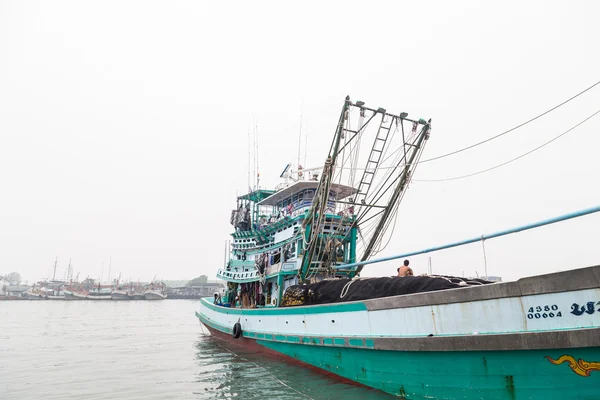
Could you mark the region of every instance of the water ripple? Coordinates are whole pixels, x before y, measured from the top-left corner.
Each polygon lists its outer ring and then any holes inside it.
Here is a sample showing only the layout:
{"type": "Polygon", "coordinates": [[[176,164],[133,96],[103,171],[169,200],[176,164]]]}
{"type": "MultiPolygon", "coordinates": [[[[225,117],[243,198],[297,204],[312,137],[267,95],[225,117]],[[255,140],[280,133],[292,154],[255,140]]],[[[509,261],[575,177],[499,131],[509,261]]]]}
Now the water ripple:
{"type": "Polygon", "coordinates": [[[228,350],[222,343],[203,333],[194,314],[198,302],[185,300],[169,300],[156,302],[134,301],[127,302],[47,301],[0,302],[0,400],[40,398],[47,400],[79,399],[96,400],[121,398],[150,400],[189,399],[201,400],[240,399],[312,399],[316,400],[336,398],[370,400],[395,398],[382,393],[343,383],[297,365],[284,362],[267,354],[228,350]]]}

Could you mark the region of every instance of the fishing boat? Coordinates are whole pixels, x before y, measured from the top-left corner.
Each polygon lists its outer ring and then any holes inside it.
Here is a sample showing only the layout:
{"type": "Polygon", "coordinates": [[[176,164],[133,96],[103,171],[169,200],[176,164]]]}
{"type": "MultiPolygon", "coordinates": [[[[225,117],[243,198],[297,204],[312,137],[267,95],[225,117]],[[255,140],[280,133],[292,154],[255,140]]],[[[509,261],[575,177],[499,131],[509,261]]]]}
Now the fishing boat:
{"type": "Polygon", "coordinates": [[[143,300],[145,299],[145,295],[144,292],[131,292],[127,294],[129,295],[130,300],[143,300]]]}
{"type": "Polygon", "coordinates": [[[88,291],[68,286],[63,291],[65,300],[84,300],[88,298],[88,291]]]}
{"type": "Polygon", "coordinates": [[[28,299],[32,299],[63,300],[64,296],[63,290],[65,283],[64,281],[56,280],[57,258],[53,267],[53,275],[50,281],[46,280],[38,282],[27,292],[28,299]]]}
{"type": "Polygon", "coordinates": [[[102,286],[99,282],[99,284],[90,290],[89,291],[87,295],[87,299],[92,300],[100,301],[101,300],[112,300],[112,288],[109,286],[102,286]]]}
{"type": "Polygon", "coordinates": [[[111,299],[114,300],[129,300],[130,298],[127,291],[126,290],[118,289],[113,289],[111,295],[111,299]]]}
{"type": "Polygon", "coordinates": [[[346,98],[326,161],[320,169],[284,168],[282,184],[272,190],[256,187],[238,198],[230,220],[234,227],[229,257],[216,275],[227,283],[226,293],[202,299],[196,316],[216,339],[228,341],[229,345],[262,349],[376,389],[408,399],[597,399],[600,392],[600,265],[499,283],[448,276],[413,276],[360,278],[361,269],[368,263],[387,260],[372,257],[385,248],[401,202],[431,132],[431,120],[409,118],[407,113],[394,114],[346,98]]]}
{"type": "Polygon", "coordinates": [[[48,300],[48,295],[42,288],[34,286],[27,291],[26,294],[27,299],[32,300],[48,300]]]}
{"type": "Polygon", "coordinates": [[[130,300],[130,298],[127,290],[123,289],[119,284],[121,275],[117,278],[115,286],[112,291],[111,295],[111,299],[114,300],[130,300]]]}
{"type": "Polygon", "coordinates": [[[147,300],[163,300],[167,298],[166,287],[165,283],[160,283],[152,282],[144,292],[144,298],[147,300]]]}

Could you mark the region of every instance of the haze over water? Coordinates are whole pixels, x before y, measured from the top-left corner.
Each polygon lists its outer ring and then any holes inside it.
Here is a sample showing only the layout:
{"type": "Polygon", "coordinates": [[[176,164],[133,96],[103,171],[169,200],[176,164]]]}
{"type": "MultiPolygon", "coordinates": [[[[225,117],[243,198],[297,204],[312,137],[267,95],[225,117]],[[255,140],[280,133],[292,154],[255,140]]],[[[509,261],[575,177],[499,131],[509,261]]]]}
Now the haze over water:
{"type": "Polygon", "coordinates": [[[229,398],[252,399],[325,399],[336,398],[370,400],[395,398],[382,393],[343,383],[297,365],[284,362],[272,356],[228,350],[222,343],[205,334],[194,314],[198,303],[194,300],[168,300],[162,301],[93,302],[89,301],[0,301],[0,398],[4,400],[37,398],[52,399],[84,399],[89,400],[122,398],[133,399],[222,399],[229,398]]]}

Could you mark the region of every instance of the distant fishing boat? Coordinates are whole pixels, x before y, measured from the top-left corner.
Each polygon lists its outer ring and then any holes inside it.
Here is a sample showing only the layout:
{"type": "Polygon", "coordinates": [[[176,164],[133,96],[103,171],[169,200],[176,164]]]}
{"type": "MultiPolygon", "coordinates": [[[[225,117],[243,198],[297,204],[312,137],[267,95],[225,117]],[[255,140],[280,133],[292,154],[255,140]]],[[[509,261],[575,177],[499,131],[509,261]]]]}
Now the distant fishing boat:
{"type": "Polygon", "coordinates": [[[55,294],[53,293],[57,293],[55,292],[52,293],[54,294],[50,294],[47,295],[47,299],[50,300],[63,300],[65,299],[64,292],[62,292],[59,294],[55,294]]]}
{"type": "Polygon", "coordinates": [[[144,292],[131,292],[133,293],[129,293],[128,295],[131,300],[143,300],[145,299],[145,295],[144,292]]]}
{"type": "Polygon", "coordinates": [[[88,291],[86,290],[78,290],[74,288],[66,287],[63,291],[65,300],[84,300],[88,298],[88,291]]]}
{"type": "Polygon", "coordinates": [[[230,219],[235,229],[229,259],[216,275],[227,282],[227,292],[202,299],[196,317],[217,338],[239,347],[264,349],[405,399],[598,399],[600,391],[600,266],[499,283],[446,276],[414,276],[359,278],[362,267],[389,242],[389,230],[431,132],[431,120],[409,119],[406,113],[396,115],[346,98],[327,158],[322,168],[291,171],[289,164],[281,175],[285,182],[271,191],[257,187],[238,198],[230,219]]]}
{"type": "Polygon", "coordinates": [[[118,289],[113,289],[111,295],[111,299],[114,300],[129,300],[130,298],[127,291],[126,290],[118,289]]]}
{"type": "Polygon", "coordinates": [[[41,288],[33,287],[26,292],[26,295],[27,299],[32,300],[47,300],[48,296],[45,291],[41,290],[41,288]]]}
{"type": "Polygon", "coordinates": [[[130,300],[144,300],[145,298],[144,294],[145,290],[145,288],[138,282],[134,284],[133,282],[130,282],[130,288],[128,292],[128,296],[130,300]]]}
{"type": "Polygon", "coordinates": [[[53,268],[53,273],[52,280],[48,281],[48,280],[41,281],[35,284],[27,293],[27,298],[34,300],[41,299],[56,300],[60,300],[64,299],[64,294],[62,290],[64,286],[65,282],[64,281],[56,280],[57,257],[53,268]]]}
{"type": "Polygon", "coordinates": [[[90,290],[87,295],[87,299],[92,300],[111,300],[112,298],[112,291],[111,287],[104,287],[99,284],[98,285],[98,286],[90,290]]]}
{"type": "Polygon", "coordinates": [[[121,275],[120,274],[116,281],[115,288],[112,290],[111,297],[112,300],[130,300],[130,298],[127,290],[124,290],[119,284],[121,275]]]}
{"type": "Polygon", "coordinates": [[[158,283],[152,282],[149,286],[144,292],[144,298],[147,300],[163,300],[167,298],[166,287],[164,283],[158,283]]]}

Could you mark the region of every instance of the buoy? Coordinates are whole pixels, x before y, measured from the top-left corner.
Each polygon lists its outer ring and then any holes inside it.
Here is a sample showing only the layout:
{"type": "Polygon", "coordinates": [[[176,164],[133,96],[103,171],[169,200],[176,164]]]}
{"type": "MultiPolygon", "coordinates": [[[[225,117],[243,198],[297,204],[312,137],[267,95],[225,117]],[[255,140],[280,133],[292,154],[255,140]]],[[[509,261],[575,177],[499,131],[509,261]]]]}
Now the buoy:
{"type": "Polygon", "coordinates": [[[234,326],[232,331],[233,337],[234,338],[236,339],[240,337],[242,333],[241,325],[238,321],[234,326]]]}

